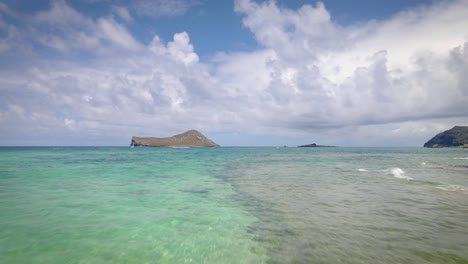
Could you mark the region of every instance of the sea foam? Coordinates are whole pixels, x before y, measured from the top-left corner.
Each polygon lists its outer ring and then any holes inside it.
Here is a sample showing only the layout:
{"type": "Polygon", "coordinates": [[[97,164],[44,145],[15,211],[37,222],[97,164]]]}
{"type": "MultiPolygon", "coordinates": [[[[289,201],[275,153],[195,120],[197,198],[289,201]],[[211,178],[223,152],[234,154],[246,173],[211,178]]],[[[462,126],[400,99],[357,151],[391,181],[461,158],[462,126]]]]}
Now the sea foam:
{"type": "Polygon", "coordinates": [[[367,172],[367,170],[365,169],[360,168],[359,170],[358,168],[358,171],[363,172],[367,172]]]}
{"type": "Polygon", "coordinates": [[[396,167],[391,169],[391,173],[392,173],[394,177],[402,179],[411,180],[412,180],[412,178],[408,176],[405,175],[405,171],[400,168],[396,167]]]}

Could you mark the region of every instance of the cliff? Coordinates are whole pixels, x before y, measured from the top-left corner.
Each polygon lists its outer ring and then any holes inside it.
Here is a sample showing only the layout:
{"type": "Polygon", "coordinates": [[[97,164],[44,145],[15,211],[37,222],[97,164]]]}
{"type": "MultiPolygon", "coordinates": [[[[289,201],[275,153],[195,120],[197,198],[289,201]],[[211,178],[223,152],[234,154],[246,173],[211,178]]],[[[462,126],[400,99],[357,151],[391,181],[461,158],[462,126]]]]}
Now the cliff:
{"type": "Polygon", "coordinates": [[[142,146],[165,147],[215,147],[219,146],[219,145],[207,138],[199,132],[195,130],[189,130],[189,131],[170,137],[165,138],[149,137],[137,137],[133,136],[131,140],[130,146],[142,146]]]}
{"type": "Polygon", "coordinates": [[[456,126],[451,129],[440,133],[435,136],[423,145],[426,147],[435,148],[440,147],[463,147],[464,144],[468,144],[468,126],[456,126]]]}

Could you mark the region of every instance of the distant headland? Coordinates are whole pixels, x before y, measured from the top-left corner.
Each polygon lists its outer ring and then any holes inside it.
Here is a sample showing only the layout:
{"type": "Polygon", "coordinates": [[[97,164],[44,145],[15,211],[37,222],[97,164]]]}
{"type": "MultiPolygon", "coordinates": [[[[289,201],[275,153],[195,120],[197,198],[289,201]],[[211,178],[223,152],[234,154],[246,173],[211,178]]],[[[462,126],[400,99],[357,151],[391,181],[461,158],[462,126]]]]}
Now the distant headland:
{"type": "Polygon", "coordinates": [[[438,134],[424,144],[424,147],[430,148],[453,147],[461,147],[468,148],[468,126],[455,126],[453,128],[438,134]]]}
{"type": "Polygon", "coordinates": [[[301,145],[297,147],[337,147],[335,146],[319,145],[318,145],[315,143],[311,143],[313,144],[301,145]]]}
{"type": "Polygon", "coordinates": [[[214,142],[206,137],[201,133],[195,130],[191,130],[169,137],[164,138],[150,137],[139,137],[133,136],[131,140],[130,146],[133,147],[140,146],[163,147],[218,147],[219,145],[214,142]]]}

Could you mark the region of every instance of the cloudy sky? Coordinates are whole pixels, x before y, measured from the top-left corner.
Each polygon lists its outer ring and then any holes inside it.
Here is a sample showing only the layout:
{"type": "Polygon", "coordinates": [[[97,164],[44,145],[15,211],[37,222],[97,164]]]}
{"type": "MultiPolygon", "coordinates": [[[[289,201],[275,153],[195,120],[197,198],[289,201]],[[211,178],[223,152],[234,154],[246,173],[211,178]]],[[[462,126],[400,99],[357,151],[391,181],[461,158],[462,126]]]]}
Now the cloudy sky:
{"type": "Polygon", "coordinates": [[[195,128],[223,146],[267,145],[330,144],[342,146],[420,146],[435,134],[457,125],[468,125],[468,0],[427,1],[423,0],[376,1],[372,0],[345,1],[333,0],[318,2],[311,1],[197,0],[64,0],[36,1],[0,0],[0,145],[129,145],[131,135],[148,136],[167,136],[195,128]]]}

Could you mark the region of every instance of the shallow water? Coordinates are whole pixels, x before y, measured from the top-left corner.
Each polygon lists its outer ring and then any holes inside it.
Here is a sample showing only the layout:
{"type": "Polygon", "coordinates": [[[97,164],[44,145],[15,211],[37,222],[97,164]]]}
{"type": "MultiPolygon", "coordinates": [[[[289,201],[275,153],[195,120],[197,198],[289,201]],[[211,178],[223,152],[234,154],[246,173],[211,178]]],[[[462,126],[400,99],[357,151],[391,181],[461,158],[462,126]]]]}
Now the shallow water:
{"type": "Polygon", "coordinates": [[[372,263],[468,263],[468,150],[460,149],[386,148],[204,148],[182,149],[160,148],[0,148],[0,263],[372,263]]]}

